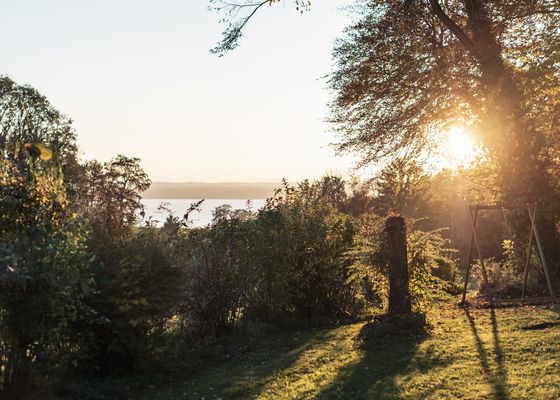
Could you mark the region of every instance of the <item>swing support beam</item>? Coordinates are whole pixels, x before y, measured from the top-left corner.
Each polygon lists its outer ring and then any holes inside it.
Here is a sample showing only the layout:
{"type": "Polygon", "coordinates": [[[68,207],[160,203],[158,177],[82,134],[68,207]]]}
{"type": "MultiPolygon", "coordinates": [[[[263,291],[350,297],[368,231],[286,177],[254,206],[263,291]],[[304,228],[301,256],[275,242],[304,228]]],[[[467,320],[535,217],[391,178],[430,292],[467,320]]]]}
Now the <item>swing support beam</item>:
{"type": "Polygon", "coordinates": [[[484,284],[488,284],[488,277],[480,247],[476,229],[479,211],[486,210],[501,210],[526,209],[528,213],[530,222],[530,230],[526,261],[523,274],[523,281],[522,298],[526,297],[525,296],[528,274],[533,244],[533,238],[537,249],[537,258],[544,271],[548,289],[551,298],[555,297],[549,269],[545,259],[542,245],[539,236],[536,224],[537,205],[475,205],[469,207],[469,212],[471,224],[471,238],[470,243],[462,297],[462,303],[464,304],[466,300],[466,296],[470,274],[471,266],[473,259],[473,245],[475,246],[481,265],[484,284]]]}

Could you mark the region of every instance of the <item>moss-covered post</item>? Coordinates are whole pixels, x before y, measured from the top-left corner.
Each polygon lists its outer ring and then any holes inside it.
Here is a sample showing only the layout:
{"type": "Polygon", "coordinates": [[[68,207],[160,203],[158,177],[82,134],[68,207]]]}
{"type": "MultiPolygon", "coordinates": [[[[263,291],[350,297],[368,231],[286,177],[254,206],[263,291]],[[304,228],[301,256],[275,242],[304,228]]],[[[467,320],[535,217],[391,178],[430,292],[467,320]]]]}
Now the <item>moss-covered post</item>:
{"type": "Polygon", "coordinates": [[[402,314],[411,313],[411,302],[409,288],[409,280],[407,256],[406,231],[406,224],[404,218],[400,216],[393,216],[386,219],[385,230],[387,235],[388,249],[389,281],[389,314],[402,314]]]}

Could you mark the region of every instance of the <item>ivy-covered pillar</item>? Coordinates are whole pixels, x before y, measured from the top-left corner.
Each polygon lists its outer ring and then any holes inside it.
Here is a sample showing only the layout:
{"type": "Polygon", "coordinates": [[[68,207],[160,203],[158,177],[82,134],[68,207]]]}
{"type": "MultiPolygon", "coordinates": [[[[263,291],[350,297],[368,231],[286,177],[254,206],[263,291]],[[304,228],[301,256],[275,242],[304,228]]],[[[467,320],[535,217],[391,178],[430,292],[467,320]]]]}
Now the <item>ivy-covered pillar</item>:
{"type": "Polygon", "coordinates": [[[389,277],[389,314],[402,314],[411,313],[411,301],[409,287],[409,280],[407,254],[406,233],[406,226],[405,219],[400,216],[393,216],[386,219],[385,230],[387,235],[388,253],[389,277]]]}

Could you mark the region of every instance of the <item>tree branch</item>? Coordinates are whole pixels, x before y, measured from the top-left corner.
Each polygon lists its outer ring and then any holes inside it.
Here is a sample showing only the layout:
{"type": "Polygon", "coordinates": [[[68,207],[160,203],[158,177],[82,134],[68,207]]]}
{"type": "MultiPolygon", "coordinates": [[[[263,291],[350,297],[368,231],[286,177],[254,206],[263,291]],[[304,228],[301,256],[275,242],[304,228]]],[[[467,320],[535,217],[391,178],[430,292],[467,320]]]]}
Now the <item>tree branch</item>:
{"type": "Polygon", "coordinates": [[[438,0],[430,0],[431,7],[434,13],[437,17],[454,35],[464,47],[467,51],[472,51],[474,46],[472,40],[468,36],[445,12],[441,6],[438,0]]]}
{"type": "Polygon", "coordinates": [[[243,29],[260,8],[266,4],[271,4],[274,2],[270,0],[265,0],[257,3],[239,3],[221,2],[222,8],[218,7],[217,10],[220,11],[225,8],[230,10],[225,12],[230,16],[234,17],[240,9],[247,8],[253,8],[248,15],[245,16],[234,22],[230,22],[229,26],[223,33],[223,38],[221,42],[216,45],[217,46],[210,51],[221,56],[225,53],[237,47],[243,33],[243,29]]]}
{"type": "MultiPolygon", "coordinates": [[[[220,13],[224,16],[220,22],[229,24],[222,34],[223,38],[210,52],[222,56],[227,52],[237,47],[243,34],[243,30],[250,20],[257,12],[262,7],[267,4],[271,6],[285,0],[209,0],[210,4],[209,9],[220,13]]],[[[300,13],[310,10],[311,4],[311,0],[293,0],[296,11],[300,13]]]]}

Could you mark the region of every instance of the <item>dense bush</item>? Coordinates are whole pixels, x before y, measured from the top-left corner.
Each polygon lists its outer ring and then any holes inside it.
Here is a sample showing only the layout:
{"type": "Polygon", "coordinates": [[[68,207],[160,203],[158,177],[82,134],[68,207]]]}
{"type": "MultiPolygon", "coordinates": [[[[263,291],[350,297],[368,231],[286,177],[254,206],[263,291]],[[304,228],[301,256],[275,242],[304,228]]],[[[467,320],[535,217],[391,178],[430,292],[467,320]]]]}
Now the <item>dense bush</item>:
{"type": "Polygon", "coordinates": [[[50,160],[50,151],[43,146],[26,146],[6,152],[0,160],[0,398],[17,399],[34,386],[36,366],[51,357],[51,361],[64,351],[64,345],[74,341],[68,335],[67,326],[78,318],[83,296],[89,292],[87,272],[89,261],[86,249],[84,229],[74,215],[69,212],[62,175],[50,160]]]}
{"type": "Polygon", "coordinates": [[[256,220],[256,236],[254,241],[253,256],[259,278],[254,294],[250,300],[252,304],[252,311],[262,318],[272,318],[289,315],[309,317],[347,315],[352,313],[354,305],[354,289],[351,283],[352,261],[347,254],[353,248],[354,228],[349,219],[335,208],[338,198],[330,191],[325,192],[321,186],[310,185],[306,182],[298,187],[292,187],[285,184],[258,214],[256,220]]]}
{"type": "Polygon", "coordinates": [[[96,237],[94,242],[90,242],[90,250],[95,255],[91,268],[95,289],[84,300],[88,307],[88,311],[76,326],[83,347],[79,355],[103,374],[120,371],[134,370],[142,359],[149,356],[151,340],[161,334],[165,324],[175,311],[179,294],[179,290],[184,283],[181,271],[173,266],[167,252],[168,241],[156,227],[136,228],[124,237],[96,237]]]}
{"type": "Polygon", "coordinates": [[[77,193],[77,200],[82,214],[87,219],[90,230],[87,243],[88,249],[93,256],[90,269],[94,290],[84,300],[89,308],[76,325],[76,334],[81,340],[82,348],[79,355],[102,373],[132,370],[137,367],[141,358],[147,355],[151,339],[162,332],[164,324],[177,308],[179,290],[184,284],[181,270],[174,266],[170,258],[170,244],[164,231],[152,226],[141,227],[137,225],[142,208],[140,193],[149,187],[150,181],[139,165],[139,160],[119,155],[107,163],[89,162],[84,165],[86,184],[77,193]]]}
{"type": "Polygon", "coordinates": [[[296,188],[286,184],[267,203],[264,209],[254,213],[244,210],[233,210],[222,207],[215,211],[213,223],[206,228],[192,229],[170,229],[180,225],[178,221],[168,220],[166,229],[175,233],[173,258],[186,273],[186,286],[181,312],[183,326],[191,336],[218,335],[227,331],[240,319],[281,323],[294,318],[349,316],[356,310],[355,288],[352,279],[352,261],[348,254],[353,245],[354,230],[350,221],[322,196],[317,194],[316,188],[306,183],[296,188]]]}
{"type": "Polygon", "coordinates": [[[255,275],[250,261],[250,247],[254,238],[254,222],[250,219],[242,218],[232,210],[220,207],[215,214],[214,222],[211,227],[180,232],[174,242],[175,250],[173,254],[174,262],[180,265],[185,274],[185,289],[181,302],[181,312],[183,328],[194,338],[210,335],[220,335],[228,331],[239,317],[241,311],[244,307],[248,293],[253,289],[255,275]]]}
{"type": "Polygon", "coordinates": [[[410,278],[410,288],[413,307],[419,310],[424,310],[436,299],[446,292],[450,294],[457,294],[460,288],[456,282],[456,262],[452,256],[457,252],[449,247],[449,241],[443,238],[441,234],[441,230],[431,231],[426,231],[411,229],[407,238],[408,246],[408,255],[410,278]]]}

